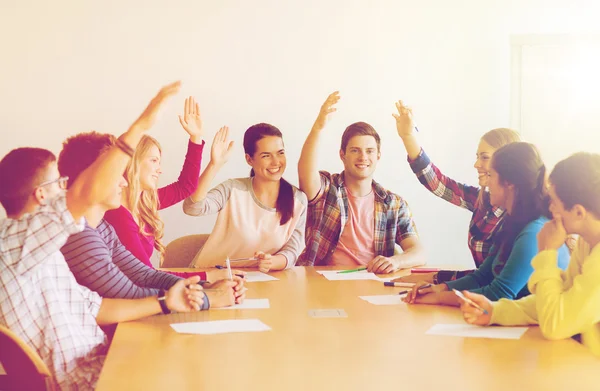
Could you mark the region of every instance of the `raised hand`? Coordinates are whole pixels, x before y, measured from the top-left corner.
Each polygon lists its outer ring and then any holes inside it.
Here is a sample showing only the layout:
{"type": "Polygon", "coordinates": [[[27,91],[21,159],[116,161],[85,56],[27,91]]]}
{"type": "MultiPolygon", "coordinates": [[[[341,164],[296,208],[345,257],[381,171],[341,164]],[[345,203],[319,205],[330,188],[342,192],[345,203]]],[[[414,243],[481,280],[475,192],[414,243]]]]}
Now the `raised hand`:
{"type": "Polygon", "coordinates": [[[186,98],[184,105],[184,113],[183,118],[180,114],[178,117],[181,124],[184,129],[190,136],[190,137],[201,138],[203,134],[202,127],[202,123],[201,119],[199,105],[191,95],[190,97],[186,98]]]}
{"type": "Polygon", "coordinates": [[[151,101],[139,118],[131,125],[130,130],[141,132],[145,132],[152,127],[156,120],[157,115],[161,107],[166,100],[177,93],[180,88],[181,82],[177,81],[162,88],[158,93],[151,101]]]}
{"type": "Polygon", "coordinates": [[[220,168],[227,162],[231,154],[234,142],[229,140],[229,129],[226,125],[217,132],[213,140],[211,151],[211,163],[220,168]]]}
{"type": "Polygon", "coordinates": [[[323,129],[325,125],[330,114],[338,110],[333,106],[338,103],[340,98],[339,91],[334,91],[336,92],[331,93],[321,107],[320,111],[316,120],[313,126],[313,130],[319,130],[323,129]]]}
{"type": "Polygon", "coordinates": [[[396,107],[398,114],[394,113],[392,114],[396,121],[397,131],[400,137],[404,139],[406,137],[413,135],[414,130],[414,126],[412,118],[412,110],[403,104],[404,103],[400,100],[396,103],[396,107]]]}

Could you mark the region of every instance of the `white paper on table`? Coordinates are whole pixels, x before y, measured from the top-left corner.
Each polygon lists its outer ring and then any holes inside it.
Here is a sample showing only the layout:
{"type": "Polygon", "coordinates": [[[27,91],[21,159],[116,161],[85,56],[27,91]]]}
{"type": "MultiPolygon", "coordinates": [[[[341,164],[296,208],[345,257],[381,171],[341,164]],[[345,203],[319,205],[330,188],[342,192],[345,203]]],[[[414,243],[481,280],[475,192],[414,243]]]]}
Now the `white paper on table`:
{"type": "Polygon", "coordinates": [[[275,281],[279,280],[279,279],[267,274],[257,271],[249,271],[251,272],[247,272],[244,278],[246,282],[258,282],[275,281]]]}
{"type": "Polygon", "coordinates": [[[240,319],[238,320],[223,320],[215,321],[195,322],[171,324],[171,326],[177,333],[192,334],[200,334],[204,335],[239,332],[253,332],[268,331],[272,329],[258,319],[240,319]]]}
{"type": "Polygon", "coordinates": [[[242,304],[238,304],[228,307],[215,308],[215,309],[228,310],[251,309],[266,309],[270,308],[270,304],[269,299],[245,299],[242,304]]]}
{"type": "Polygon", "coordinates": [[[517,327],[487,326],[478,326],[466,324],[436,324],[429,329],[425,334],[432,335],[440,335],[466,337],[481,338],[504,339],[520,339],[524,333],[528,330],[528,327],[517,327]]]}
{"type": "Polygon", "coordinates": [[[407,295],[405,294],[402,295],[397,294],[393,295],[381,295],[363,296],[359,296],[359,298],[368,302],[375,305],[394,305],[403,304],[405,303],[401,300],[407,295]]]}

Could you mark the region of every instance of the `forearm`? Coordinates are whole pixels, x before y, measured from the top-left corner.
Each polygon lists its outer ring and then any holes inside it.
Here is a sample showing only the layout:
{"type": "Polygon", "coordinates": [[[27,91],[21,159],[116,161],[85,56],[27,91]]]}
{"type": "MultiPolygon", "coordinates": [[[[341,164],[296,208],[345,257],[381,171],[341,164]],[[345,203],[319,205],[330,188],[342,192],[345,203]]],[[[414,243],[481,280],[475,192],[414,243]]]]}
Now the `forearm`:
{"type": "Polygon", "coordinates": [[[103,326],[128,321],[134,320],[160,313],[161,309],[160,305],[156,296],[155,296],[135,300],[125,299],[103,299],[96,320],[99,326],[103,326]]]}
{"type": "Polygon", "coordinates": [[[317,196],[320,189],[320,177],[317,165],[318,142],[320,137],[321,130],[315,123],[302,148],[298,164],[299,186],[302,191],[306,193],[308,200],[312,200],[317,196]]]}
{"type": "Polygon", "coordinates": [[[420,245],[404,252],[396,254],[390,258],[396,261],[399,269],[405,269],[413,267],[425,265],[426,263],[426,258],[424,250],[420,245]]]}
{"type": "Polygon", "coordinates": [[[276,254],[278,255],[273,255],[271,259],[272,260],[272,264],[271,271],[278,271],[283,270],[286,268],[287,264],[287,259],[284,255],[280,254],[276,254]]]}
{"type": "Polygon", "coordinates": [[[412,160],[416,159],[419,155],[421,150],[421,147],[417,140],[416,136],[412,133],[411,135],[403,137],[402,140],[408,155],[408,159],[412,160]]]}
{"type": "Polygon", "coordinates": [[[198,202],[206,198],[207,194],[210,189],[211,184],[221,167],[214,164],[210,162],[200,176],[198,181],[198,185],[194,193],[190,197],[193,202],[198,202]]]}
{"type": "Polygon", "coordinates": [[[192,135],[189,140],[193,143],[198,145],[202,144],[204,140],[202,136],[200,135],[192,135]]]}

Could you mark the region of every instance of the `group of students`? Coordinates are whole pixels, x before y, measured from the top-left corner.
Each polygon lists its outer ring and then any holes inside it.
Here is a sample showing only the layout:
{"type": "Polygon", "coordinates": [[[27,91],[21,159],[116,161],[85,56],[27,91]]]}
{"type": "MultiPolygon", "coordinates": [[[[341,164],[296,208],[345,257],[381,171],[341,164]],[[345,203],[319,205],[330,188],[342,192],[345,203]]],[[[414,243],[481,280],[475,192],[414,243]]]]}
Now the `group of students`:
{"type": "MultiPolygon", "coordinates": [[[[162,153],[158,141],[144,134],[152,125],[162,103],[180,89],[177,82],[163,88],[131,127],[120,137],[90,131],[67,138],[57,160],[51,152],[37,148],[17,148],[0,160],[0,201],[9,216],[0,222],[0,321],[35,349],[50,369],[59,388],[92,388],[97,380],[107,348],[110,325],[159,313],[195,311],[241,303],[245,299],[244,272],[236,269],[232,279],[221,266],[226,258],[243,259],[235,268],[258,267],[263,273],[299,266],[364,266],[373,273],[387,273],[425,264],[425,257],[407,201],[372,180],[380,157],[381,139],[373,127],[363,121],[349,125],[343,133],[339,154],[345,169],[340,175],[318,170],[317,154],[320,136],[340,97],[336,91],[326,99],[305,142],[298,165],[299,189],[283,179],[287,163],[282,133],[275,126],[261,122],[246,129],[243,142],[246,161],[251,168],[250,176],[228,180],[211,189],[213,179],[229,158],[233,146],[227,126],[220,129],[212,142],[209,165],[200,173],[204,142],[199,106],[192,97],[186,99],[180,122],[190,139],[182,171],[176,182],[159,189],[162,153]],[[192,217],[218,213],[213,232],[189,265],[199,272],[180,273],[155,270],[150,260],[154,251],[164,258],[163,225],[157,211],[182,202],[184,212],[192,217]]],[[[494,129],[482,137],[475,157],[479,186],[465,186],[443,175],[427,156],[415,137],[411,111],[399,100],[395,117],[397,130],[407,151],[409,164],[421,183],[434,194],[473,213],[467,239],[477,270],[467,271],[443,270],[437,273],[399,278],[417,284],[404,301],[413,304],[435,304],[461,306],[466,321],[475,324],[538,324],[547,338],[576,337],[600,356],[600,273],[600,191],[600,154],[578,153],[560,162],[549,176],[535,146],[520,141],[519,134],[509,129],[494,129]],[[451,290],[461,290],[485,312],[462,301],[451,290]],[[578,235],[569,264],[568,235],[578,235]]]]}

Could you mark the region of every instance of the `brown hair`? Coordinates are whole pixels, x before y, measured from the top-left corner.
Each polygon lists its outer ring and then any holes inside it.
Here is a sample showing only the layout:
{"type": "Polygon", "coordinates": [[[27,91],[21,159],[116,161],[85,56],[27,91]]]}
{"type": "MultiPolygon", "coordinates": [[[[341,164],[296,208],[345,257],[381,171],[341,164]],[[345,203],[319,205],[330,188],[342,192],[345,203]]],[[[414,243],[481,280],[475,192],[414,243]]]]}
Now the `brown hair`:
{"type": "Polygon", "coordinates": [[[44,178],[45,171],[49,164],[56,161],[55,155],[46,149],[25,147],[14,149],[7,154],[0,162],[0,202],[8,215],[15,215],[21,212],[27,203],[30,196],[36,187],[44,178]]]}
{"type": "MultiPolygon", "coordinates": [[[[282,132],[276,127],[266,123],[259,123],[248,128],[245,133],[243,143],[245,153],[250,156],[254,156],[256,149],[256,143],[263,138],[270,136],[282,138],[282,132]]],[[[294,207],[294,191],[292,185],[281,177],[278,197],[276,203],[276,209],[280,216],[280,225],[284,225],[293,217],[294,207]]],[[[255,175],[253,168],[250,173],[251,177],[255,175]]]]}
{"type": "Polygon", "coordinates": [[[505,217],[501,230],[495,237],[496,246],[502,262],[506,261],[513,247],[516,238],[526,225],[532,221],[542,216],[550,217],[549,202],[546,185],[546,167],[537,149],[533,144],[522,142],[518,142],[505,145],[494,153],[492,160],[492,166],[498,174],[500,181],[506,182],[514,186],[514,197],[511,214],[505,217]]]}
{"type": "Polygon", "coordinates": [[[377,145],[378,152],[380,152],[380,147],[381,143],[380,136],[372,126],[367,123],[363,122],[357,122],[348,126],[345,130],[342,136],[341,143],[341,149],[345,154],[347,145],[352,137],[357,136],[365,135],[374,137],[377,145]]]}
{"type": "Polygon", "coordinates": [[[81,133],[68,138],[63,142],[63,146],[58,158],[58,169],[61,176],[69,176],[68,187],[72,185],[81,173],[94,163],[99,156],[115,144],[116,139],[113,135],[90,131],[92,132],[81,133]]]}
{"type": "Polygon", "coordinates": [[[582,206],[597,218],[600,218],[600,154],[579,152],[557,163],[552,172],[549,179],[554,188],[556,194],[563,204],[566,210],[571,210],[574,205],[578,204],[582,206]]]}

